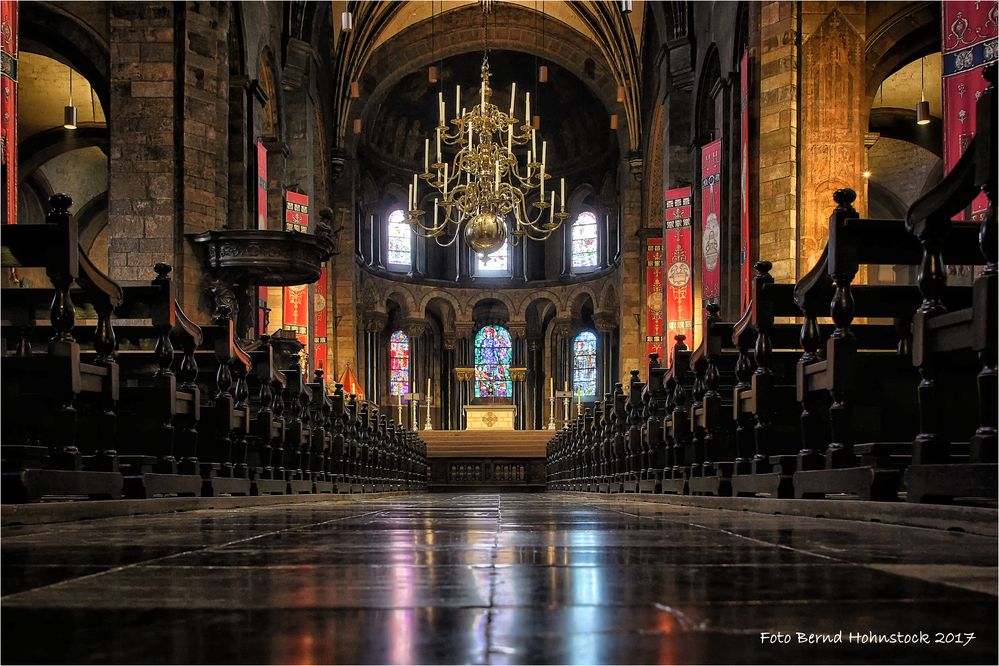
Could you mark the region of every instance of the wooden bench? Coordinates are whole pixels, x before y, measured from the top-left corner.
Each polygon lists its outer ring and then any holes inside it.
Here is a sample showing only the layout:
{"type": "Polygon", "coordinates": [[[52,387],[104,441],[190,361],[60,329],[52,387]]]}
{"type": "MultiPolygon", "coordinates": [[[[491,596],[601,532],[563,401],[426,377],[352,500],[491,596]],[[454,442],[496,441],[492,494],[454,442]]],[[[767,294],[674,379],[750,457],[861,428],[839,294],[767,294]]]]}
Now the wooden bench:
{"type": "MultiPolygon", "coordinates": [[[[43,267],[54,290],[49,292],[51,336],[44,352],[36,353],[28,343],[26,333],[32,326],[23,320],[15,350],[3,360],[3,404],[16,407],[5,411],[3,422],[3,501],[37,500],[47,496],[81,496],[93,498],[120,498],[123,484],[113,443],[117,425],[115,410],[119,388],[118,367],[113,358],[114,340],[110,322],[112,309],[121,302],[121,290],[92,264],[79,245],[76,219],[68,213],[73,201],[67,194],[57,194],[50,197],[51,210],[42,225],[9,225],[2,235],[3,267],[43,267]],[[100,305],[94,351],[97,357],[91,362],[82,361],[80,345],[75,339],[76,310],[72,298],[74,285],[100,305]],[[94,428],[99,434],[96,448],[79,448],[81,427],[94,428]]],[[[4,298],[5,318],[10,309],[19,310],[14,319],[26,316],[16,298],[4,298]]]]}

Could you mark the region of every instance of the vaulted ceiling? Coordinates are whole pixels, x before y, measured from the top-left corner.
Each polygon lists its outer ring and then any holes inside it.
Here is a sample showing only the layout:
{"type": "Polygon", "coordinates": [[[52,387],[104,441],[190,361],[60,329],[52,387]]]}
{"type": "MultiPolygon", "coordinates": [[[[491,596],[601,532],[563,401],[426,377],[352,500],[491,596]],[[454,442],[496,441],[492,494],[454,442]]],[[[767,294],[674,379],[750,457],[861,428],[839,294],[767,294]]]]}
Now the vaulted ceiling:
{"type": "MultiPolygon", "coordinates": [[[[483,51],[487,36],[478,0],[345,2],[334,0],[332,8],[337,76],[333,103],[336,109],[338,146],[345,147],[354,119],[368,117],[367,106],[383,102],[390,89],[406,76],[450,56],[483,51]],[[342,12],[349,8],[353,15],[353,31],[341,32],[339,23],[342,12]],[[350,99],[350,82],[366,82],[361,98],[350,99]]],[[[491,47],[530,54],[561,66],[587,85],[609,114],[617,114],[621,119],[621,145],[629,151],[638,150],[641,141],[639,52],[644,12],[642,0],[635,2],[633,13],[622,14],[619,2],[602,0],[560,1],[507,0],[493,3],[487,26],[491,47]],[[624,86],[624,102],[617,102],[617,87],[624,86]]],[[[525,72],[523,84],[533,83],[535,72],[525,72]]]]}

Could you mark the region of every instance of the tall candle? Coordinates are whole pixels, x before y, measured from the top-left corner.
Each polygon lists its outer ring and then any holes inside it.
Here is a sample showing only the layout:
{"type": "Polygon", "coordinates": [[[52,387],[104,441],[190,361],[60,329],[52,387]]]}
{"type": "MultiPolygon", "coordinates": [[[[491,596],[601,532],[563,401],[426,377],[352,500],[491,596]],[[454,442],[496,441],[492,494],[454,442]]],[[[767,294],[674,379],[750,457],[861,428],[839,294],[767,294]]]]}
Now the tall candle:
{"type": "Polygon", "coordinates": [[[444,184],[443,195],[446,197],[448,193],[449,169],[448,163],[444,163],[444,184]]]}
{"type": "Polygon", "coordinates": [[[441,132],[439,127],[436,133],[436,147],[437,163],[441,163],[442,159],[441,158],[441,132]]]}
{"type": "Polygon", "coordinates": [[[564,385],[564,391],[568,391],[568,381],[566,381],[564,385]]]}
{"type": "Polygon", "coordinates": [[[482,112],[485,113],[486,101],[486,85],[484,82],[481,88],[481,100],[480,104],[482,112]]]}
{"type": "Polygon", "coordinates": [[[545,188],[544,184],[545,178],[545,165],[542,160],[540,167],[540,199],[543,201],[545,198],[545,188]]]}
{"type": "Polygon", "coordinates": [[[530,106],[530,92],[527,92],[525,102],[525,124],[529,124],[531,119],[530,106]]]}
{"type": "Polygon", "coordinates": [[[438,98],[438,102],[440,118],[440,125],[444,125],[445,117],[445,113],[443,97],[443,92],[439,92],[438,98]]]}
{"type": "Polygon", "coordinates": [[[560,178],[560,193],[561,207],[561,211],[564,212],[565,208],[565,182],[564,178],[560,178]]]}
{"type": "Polygon", "coordinates": [[[553,377],[549,377],[549,392],[551,397],[554,397],[554,387],[553,385],[554,379],[553,377]]]}
{"type": "Polygon", "coordinates": [[[461,110],[460,97],[460,85],[456,85],[456,102],[455,107],[456,113],[460,108],[461,110]]]}
{"type": "Polygon", "coordinates": [[[546,164],[547,146],[547,142],[543,140],[542,147],[542,164],[546,164]]]}
{"type": "Polygon", "coordinates": [[[428,377],[427,382],[427,394],[428,398],[427,399],[429,403],[429,397],[431,393],[432,382],[430,377],[428,377]]]}
{"type": "Polygon", "coordinates": [[[514,109],[516,93],[516,82],[512,82],[511,90],[511,94],[510,109],[509,114],[512,118],[514,113],[514,109]]]}
{"type": "Polygon", "coordinates": [[[418,196],[418,185],[417,176],[414,172],[413,177],[413,209],[415,209],[417,204],[418,196]]]}
{"type": "Polygon", "coordinates": [[[424,173],[429,173],[429,139],[425,139],[425,169],[424,173]]]}
{"type": "Polygon", "coordinates": [[[414,209],[413,202],[413,194],[412,185],[409,185],[408,190],[408,202],[409,210],[413,210],[414,209]]]}
{"type": "Polygon", "coordinates": [[[500,183],[500,166],[498,160],[495,164],[495,189],[498,190],[500,183]]]}
{"type": "Polygon", "coordinates": [[[434,200],[434,227],[438,227],[438,200],[436,197],[434,200]]]}

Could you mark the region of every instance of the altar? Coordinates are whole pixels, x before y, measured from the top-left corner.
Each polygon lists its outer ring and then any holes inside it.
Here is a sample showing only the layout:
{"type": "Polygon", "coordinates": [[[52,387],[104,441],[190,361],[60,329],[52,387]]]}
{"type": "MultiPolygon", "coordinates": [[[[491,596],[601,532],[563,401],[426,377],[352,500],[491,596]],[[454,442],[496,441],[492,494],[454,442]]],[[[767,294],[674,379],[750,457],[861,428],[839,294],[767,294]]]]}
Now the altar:
{"type": "Polygon", "coordinates": [[[474,404],[463,407],[466,417],[466,430],[513,430],[516,413],[517,409],[515,405],[495,404],[474,404]]]}

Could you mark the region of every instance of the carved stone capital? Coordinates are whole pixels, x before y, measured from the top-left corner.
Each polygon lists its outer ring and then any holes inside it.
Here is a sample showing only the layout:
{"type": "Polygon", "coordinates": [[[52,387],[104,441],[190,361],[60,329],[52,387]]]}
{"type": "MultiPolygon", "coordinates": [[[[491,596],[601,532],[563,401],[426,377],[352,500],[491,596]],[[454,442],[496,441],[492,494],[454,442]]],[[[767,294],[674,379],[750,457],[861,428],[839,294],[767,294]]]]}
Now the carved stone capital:
{"type": "Polygon", "coordinates": [[[463,381],[471,381],[474,377],[475,368],[455,368],[454,372],[456,380],[460,382],[463,381]]]}
{"type": "Polygon", "coordinates": [[[527,367],[522,367],[516,368],[512,367],[508,370],[510,370],[510,376],[513,381],[522,382],[526,380],[527,371],[527,367]]]}
{"type": "Polygon", "coordinates": [[[364,325],[365,331],[375,333],[381,332],[387,324],[388,316],[386,313],[376,312],[367,312],[365,314],[364,325]]]}
{"type": "Polygon", "coordinates": [[[510,321],[506,327],[512,336],[519,338],[525,337],[527,330],[527,325],[526,321],[510,321]]]}
{"type": "Polygon", "coordinates": [[[456,346],[456,336],[453,334],[444,334],[442,343],[445,350],[451,351],[455,350],[456,346]]]}
{"type": "Polygon", "coordinates": [[[608,333],[612,332],[618,328],[617,316],[615,314],[606,312],[598,312],[593,315],[594,324],[597,330],[602,333],[608,333]]]}
{"type": "Polygon", "coordinates": [[[542,349],[544,342],[543,338],[539,337],[532,337],[528,338],[527,345],[529,352],[536,352],[542,349]]]}
{"type": "Polygon", "coordinates": [[[553,324],[553,330],[555,334],[563,337],[569,335],[573,327],[573,321],[569,318],[557,318],[553,324]]]}
{"type": "Polygon", "coordinates": [[[455,325],[455,333],[458,338],[471,338],[474,330],[474,324],[470,322],[457,322],[455,325]]]}
{"type": "Polygon", "coordinates": [[[627,158],[630,171],[636,182],[641,183],[642,181],[644,169],[644,161],[640,152],[630,152],[627,158]]]}
{"type": "Polygon", "coordinates": [[[419,319],[408,319],[403,322],[403,327],[410,338],[418,338],[424,335],[429,330],[429,325],[425,320],[419,319]]]}

